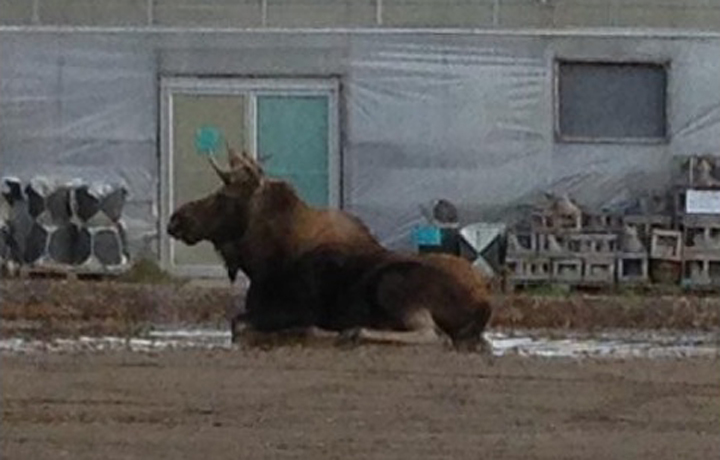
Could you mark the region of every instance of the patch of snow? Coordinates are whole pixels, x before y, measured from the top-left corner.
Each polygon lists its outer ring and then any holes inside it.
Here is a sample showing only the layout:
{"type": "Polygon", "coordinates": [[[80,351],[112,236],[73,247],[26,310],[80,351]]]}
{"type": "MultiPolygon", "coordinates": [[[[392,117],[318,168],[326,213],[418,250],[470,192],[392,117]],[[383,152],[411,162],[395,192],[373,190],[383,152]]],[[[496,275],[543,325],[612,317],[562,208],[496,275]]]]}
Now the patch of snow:
{"type": "MultiPolygon", "coordinates": [[[[650,331],[603,332],[591,336],[571,333],[559,337],[527,331],[516,331],[511,335],[503,332],[491,331],[486,336],[490,342],[495,356],[513,355],[544,357],[555,357],[644,358],[685,357],[720,357],[720,335],[707,333],[688,334],[650,331]]],[[[39,340],[16,338],[0,339],[0,353],[20,354],[44,352],[57,353],[126,350],[137,352],[154,352],[177,349],[232,349],[229,331],[213,329],[166,329],[150,331],[145,337],[126,338],[118,337],[92,337],[84,336],[74,339],[39,340]]]]}
{"type": "Polygon", "coordinates": [[[497,332],[488,334],[488,338],[492,345],[494,355],[501,356],[508,354],[516,354],[526,356],[557,357],[598,357],[621,358],[644,357],[648,358],[708,356],[720,357],[720,336],[711,334],[698,334],[692,335],[655,332],[651,331],[637,331],[637,333],[619,332],[606,332],[589,337],[574,334],[561,338],[554,338],[539,336],[510,336],[497,332]]]}

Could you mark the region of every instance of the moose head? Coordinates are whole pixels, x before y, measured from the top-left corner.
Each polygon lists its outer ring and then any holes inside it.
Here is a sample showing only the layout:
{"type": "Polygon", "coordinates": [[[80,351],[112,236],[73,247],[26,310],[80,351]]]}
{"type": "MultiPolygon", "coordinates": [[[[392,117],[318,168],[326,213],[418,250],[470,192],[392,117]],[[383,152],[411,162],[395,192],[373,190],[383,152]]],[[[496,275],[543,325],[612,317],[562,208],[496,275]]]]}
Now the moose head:
{"type": "Polygon", "coordinates": [[[175,211],[170,218],[167,229],[169,235],[189,245],[194,245],[206,239],[217,246],[227,240],[241,237],[247,226],[248,207],[252,196],[265,179],[265,175],[260,163],[244,152],[240,154],[234,149],[226,144],[229,169],[223,169],[212,156],[208,160],[222,182],[222,187],[207,196],[184,204],[175,211]]]}

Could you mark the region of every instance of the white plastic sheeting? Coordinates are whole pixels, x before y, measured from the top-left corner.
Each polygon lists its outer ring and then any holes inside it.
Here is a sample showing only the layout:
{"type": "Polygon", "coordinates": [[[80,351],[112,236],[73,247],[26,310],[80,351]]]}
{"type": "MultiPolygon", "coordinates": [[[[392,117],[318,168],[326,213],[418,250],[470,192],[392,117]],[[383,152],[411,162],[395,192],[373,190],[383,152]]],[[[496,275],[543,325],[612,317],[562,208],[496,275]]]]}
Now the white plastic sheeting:
{"type": "Polygon", "coordinates": [[[508,219],[547,191],[567,192],[587,207],[620,206],[646,190],[661,190],[669,185],[674,155],[720,154],[720,36],[629,35],[566,33],[513,34],[469,32],[275,31],[82,30],[78,31],[0,29],[0,163],[3,175],[14,175],[26,180],[38,174],[126,183],[130,192],[124,213],[130,241],[154,248],[158,230],[165,226],[158,222],[159,176],[159,78],[163,76],[341,77],[341,90],[343,170],[342,179],[344,207],[361,216],[387,245],[408,248],[411,228],[423,220],[419,206],[442,197],[458,205],[462,224],[478,220],[508,219]],[[669,142],[654,144],[609,143],[569,144],[554,140],[553,62],[557,59],[670,62],[668,108],[669,142]]]}

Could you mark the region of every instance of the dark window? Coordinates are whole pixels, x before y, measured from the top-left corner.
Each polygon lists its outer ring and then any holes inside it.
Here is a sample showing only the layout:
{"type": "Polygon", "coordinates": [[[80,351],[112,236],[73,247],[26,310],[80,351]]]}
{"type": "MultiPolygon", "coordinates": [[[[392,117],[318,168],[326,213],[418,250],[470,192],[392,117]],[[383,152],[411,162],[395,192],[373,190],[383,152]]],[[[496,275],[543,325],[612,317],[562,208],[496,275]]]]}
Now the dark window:
{"type": "Polygon", "coordinates": [[[667,137],[666,97],[667,69],[664,64],[626,63],[603,63],[559,61],[557,65],[557,92],[556,133],[562,141],[585,141],[654,142],[665,141],[667,137]]]}

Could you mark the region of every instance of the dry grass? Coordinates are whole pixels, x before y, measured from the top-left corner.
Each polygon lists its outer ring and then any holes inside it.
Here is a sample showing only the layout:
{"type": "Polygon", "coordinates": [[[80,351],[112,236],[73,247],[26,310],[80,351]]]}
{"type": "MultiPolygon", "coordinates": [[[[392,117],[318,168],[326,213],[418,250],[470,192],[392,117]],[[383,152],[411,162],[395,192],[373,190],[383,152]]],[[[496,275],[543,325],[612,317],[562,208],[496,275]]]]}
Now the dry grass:
{"type": "Polygon", "coordinates": [[[720,298],[689,295],[594,295],[571,294],[563,296],[513,295],[504,296],[496,300],[496,309],[493,321],[494,327],[517,328],[543,328],[580,330],[587,331],[622,328],[696,330],[713,330],[720,329],[720,298]]]}
{"type": "Polygon", "coordinates": [[[171,283],[155,284],[112,282],[25,280],[5,280],[0,283],[0,297],[2,301],[0,312],[1,325],[0,331],[3,335],[16,334],[49,337],[105,334],[126,336],[138,334],[152,324],[193,324],[223,327],[228,310],[241,294],[229,288],[212,288],[195,286],[188,283],[171,283]]]}
{"type": "MultiPolygon", "coordinates": [[[[241,288],[199,286],[193,283],[165,282],[154,284],[143,282],[112,282],[25,280],[2,280],[0,284],[0,334],[4,336],[17,335],[37,337],[49,337],[88,335],[103,335],[136,336],[154,325],[197,325],[226,328],[228,310],[242,304],[244,294],[241,288]]],[[[691,330],[720,330],[720,296],[704,297],[675,294],[639,294],[631,292],[613,295],[549,294],[521,294],[498,296],[494,301],[496,308],[491,325],[496,328],[517,329],[569,329],[583,331],[623,328],[691,330]]]]}

